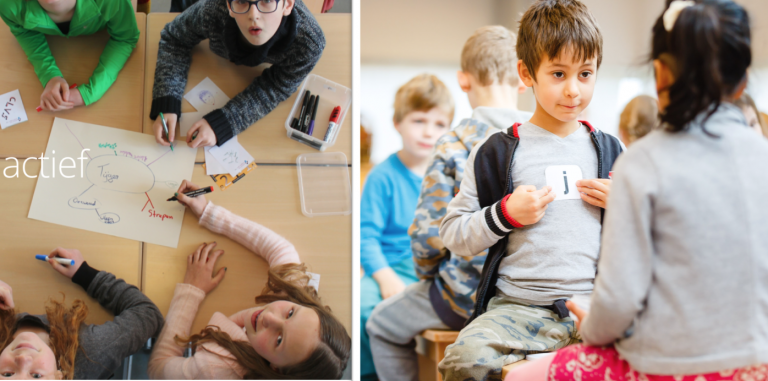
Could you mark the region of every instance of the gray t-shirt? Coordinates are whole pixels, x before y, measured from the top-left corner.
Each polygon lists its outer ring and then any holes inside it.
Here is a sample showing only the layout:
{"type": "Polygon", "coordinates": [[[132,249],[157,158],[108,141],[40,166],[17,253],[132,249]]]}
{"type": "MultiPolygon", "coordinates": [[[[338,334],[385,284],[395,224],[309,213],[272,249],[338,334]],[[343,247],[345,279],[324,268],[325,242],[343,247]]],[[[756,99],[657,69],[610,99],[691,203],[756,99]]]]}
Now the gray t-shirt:
{"type": "MultiPolygon", "coordinates": [[[[557,299],[592,292],[600,241],[600,208],[589,205],[580,199],[554,201],[550,203],[545,215],[538,223],[511,231],[507,257],[502,260],[499,272],[498,290],[503,296],[526,303],[544,305],[557,299]]],[[[597,178],[597,154],[588,129],[584,126],[565,138],[561,138],[530,123],[526,123],[518,127],[519,143],[515,152],[513,164],[513,186],[534,185],[539,189],[546,185],[545,169],[557,165],[578,165],[585,179],[597,178]]],[[[486,208],[480,208],[474,171],[474,161],[481,142],[471,151],[465,167],[465,176],[459,192],[447,207],[447,213],[440,227],[440,236],[446,247],[457,255],[468,256],[477,255],[503,238],[492,231],[486,220],[486,208]]]]}

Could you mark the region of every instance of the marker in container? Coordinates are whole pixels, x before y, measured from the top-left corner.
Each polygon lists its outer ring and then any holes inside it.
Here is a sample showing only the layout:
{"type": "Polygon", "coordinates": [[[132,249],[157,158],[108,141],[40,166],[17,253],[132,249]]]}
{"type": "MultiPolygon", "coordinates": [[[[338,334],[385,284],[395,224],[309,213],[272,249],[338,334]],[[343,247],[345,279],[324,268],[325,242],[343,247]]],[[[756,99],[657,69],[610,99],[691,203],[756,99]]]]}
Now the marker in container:
{"type": "MultiPolygon", "coordinates": [[[[52,258],[60,264],[64,265],[73,266],[75,265],[75,260],[57,257],[52,258]]],[[[49,257],[46,255],[40,254],[38,254],[34,256],[36,259],[47,262],[49,257]]]]}
{"type": "MultiPolygon", "coordinates": [[[[203,188],[185,193],[182,193],[188,197],[193,197],[193,198],[201,195],[213,192],[214,189],[213,186],[208,186],[210,187],[203,188]]],[[[178,200],[176,196],[177,194],[173,197],[168,199],[167,201],[176,201],[178,200]]]]}
{"type": "Polygon", "coordinates": [[[306,90],[302,100],[302,105],[298,119],[296,123],[296,129],[301,130],[302,128],[302,121],[304,120],[307,109],[308,104],[310,97],[310,91],[306,90]]]}
{"type": "Polygon", "coordinates": [[[320,97],[318,94],[315,99],[314,107],[313,108],[309,128],[307,133],[311,136],[313,133],[314,126],[320,97]]]}
{"type": "Polygon", "coordinates": [[[328,140],[332,133],[338,125],[340,116],[341,108],[342,107],[338,106],[333,109],[330,119],[329,125],[323,139],[324,141],[328,141],[328,140]]]}
{"type": "MultiPolygon", "coordinates": [[[[42,107],[40,106],[39,105],[36,109],[37,112],[41,112],[42,111],[42,107]]],[[[75,84],[72,84],[69,88],[69,89],[73,89],[79,85],[75,84]]]]}
{"type": "Polygon", "coordinates": [[[315,95],[310,95],[309,103],[308,104],[304,119],[300,122],[301,124],[301,131],[305,133],[308,131],[311,117],[311,113],[314,107],[315,99],[316,99],[315,95]]]}

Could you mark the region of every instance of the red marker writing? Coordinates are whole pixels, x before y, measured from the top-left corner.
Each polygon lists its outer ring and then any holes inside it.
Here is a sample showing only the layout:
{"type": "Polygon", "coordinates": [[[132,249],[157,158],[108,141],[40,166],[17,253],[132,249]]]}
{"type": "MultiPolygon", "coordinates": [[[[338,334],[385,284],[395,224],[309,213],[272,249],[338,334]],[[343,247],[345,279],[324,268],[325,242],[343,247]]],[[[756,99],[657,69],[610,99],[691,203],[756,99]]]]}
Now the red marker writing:
{"type": "MultiPolygon", "coordinates": [[[[42,111],[42,107],[40,106],[39,105],[36,109],[37,112],[41,112],[42,111]]],[[[69,88],[69,89],[73,89],[77,86],[79,85],[76,84],[72,84],[69,88]]]]}
{"type": "Polygon", "coordinates": [[[331,114],[328,128],[324,136],[324,141],[328,141],[328,140],[331,135],[331,134],[338,125],[341,111],[341,107],[337,105],[333,110],[331,114]]]}

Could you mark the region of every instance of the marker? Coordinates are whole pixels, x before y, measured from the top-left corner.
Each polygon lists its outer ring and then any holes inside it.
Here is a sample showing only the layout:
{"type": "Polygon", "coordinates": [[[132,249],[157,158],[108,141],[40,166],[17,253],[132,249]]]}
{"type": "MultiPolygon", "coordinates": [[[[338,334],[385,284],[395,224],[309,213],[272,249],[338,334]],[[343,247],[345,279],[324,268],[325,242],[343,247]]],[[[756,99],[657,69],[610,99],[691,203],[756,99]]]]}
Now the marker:
{"type": "MultiPolygon", "coordinates": [[[[41,112],[42,111],[42,107],[40,106],[39,105],[36,109],[37,112],[41,112]]],[[[77,86],[78,86],[77,84],[73,84],[68,88],[71,89],[72,89],[76,87],[77,86]]]]}
{"type": "MultiPolygon", "coordinates": [[[[75,260],[57,257],[52,258],[60,264],[64,265],[73,266],[75,265],[75,260]]],[[[38,254],[34,256],[36,259],[47,262],[49,257],[46,255],[38,254]]]]}
{"type": "Polygon", "coordinates": [[[173,151],[173,146],[171,141],[170,141],[168,128],[166,122],[162,112],[160,112],[159,115],[162,121],[163,126],[166,137],[168,140],[169,141],[171,150],[173,151]]]}
{"type": "Polygon", "coordinates": [[[339,120],[340,116],[341,108],[342,107],[338,106],[333,109],[330,119],[328,128],[325,134],[323,140],[327,142],[333,130],[337,127],[339,120]]]}
{"type": "Polygon", "coordinates": [[[298,120],[296,129],[301,130],[303,129],[302,122],[304,121],[305,115],[307,111],[308,102],[310,98],[310,91],[306,90],[302,100],[302,105],[298,120]]]}
{"type": "Polygon", "coordinates": [[[311,119],[309,127],[308,134],[311,136],[313,133],[314,126],[317,112],[318,106],[320,102],[320,97],[318,94],[315,99],[314,107],[313,107],[311,119]]]}
{"type": "Polygon", "coordinates": [[[315,95],[311,95],[308,104],[304,119],[302,119],[300,123],[302,128],[301,131],[305,133],[308,131],[309,125],[310,123],[312,110],[313,110],[316,97],[315,95]]]}
{"type": "MultiPolygon", "coordinates": [[[[208,186],[210,187],[203,188],[185,193],[182,193],[188,197],[193,197],[193,198],[201,195],[213,192],[214,189],[213,186],[208,186]]],[[[168,199],[167,201],[178,201],[177,197],[175,196],[173,197],[168,199]]]]}
{"type": "Polygon", "coordinates": [[[194,141],[197,136],[199,132],[199,130],[196,130],[193,135],[192,137],[192,141],[193,139],[194,141]]]}

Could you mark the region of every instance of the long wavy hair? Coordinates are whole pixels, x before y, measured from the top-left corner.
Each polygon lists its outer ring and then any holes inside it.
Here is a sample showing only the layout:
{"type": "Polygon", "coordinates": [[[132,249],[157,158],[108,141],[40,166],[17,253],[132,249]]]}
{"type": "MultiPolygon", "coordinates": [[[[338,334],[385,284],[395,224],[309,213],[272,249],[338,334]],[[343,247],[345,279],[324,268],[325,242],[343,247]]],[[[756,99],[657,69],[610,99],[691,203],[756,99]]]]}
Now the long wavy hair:
{"type": "MultiPolygon", "coordinates": [[[[695,4],[681,11],[671,31],[667,32],[664,26],[662,13],[653,28],[651,60],[659,59],[672,68],[675,81],[669,89],[669,104],[660,117],[665,129],[672,132],[682,131],[688,129],[688,124],[700,114],[707,113],[705,120],[715,113],[725,97],[732,96],[737,89],[746,79],[746,70],[750,66],[752,57],[751,48],[750,19],[745,9],[731,0],[695,0],[695,4]]],[[[668,0],[667,7],[672,2],[668,0]]]]}
{"type": "Polygon", "coordinates": [[[177,344],[183,346],[191,345],[194,349],[204,343],[213,342],[227,350],[246,371],[244,379],[340,379],[350,356],[351,338],[343,326],[331,313],[331,309],[323,304],[315,289],[308,285],[309,278],[305,264],[285,264],[269,270],[267,285],[255,299],[257,306],[277,301],[288,301],[311,309],[318,314],[320,322],[320,342],[307,359],[298,364],[276,370],[272,368],[269,362],[258,354],[248,341],[234,341],[229,335],[215,326],[208,326],[199,333],[187,338],[174,337],[177,344]]]}
{"type": "MultiPolygon", "coordinates": [[[[51,299],[46,305],[46,313],[50,328],[49,345],[56,358],[56,362],[65,379],[69,380],[74,379],[75,371],[75,360],[79,347],[79,330],[88,315],[88,308],[82,300],[75,300],[70,308],[66,307],[64,303],[51,299]]],[[[17,319],[15,310],[0,310],[0,351],[4,350],[13,340],[16,329],[17,319]]]]}

